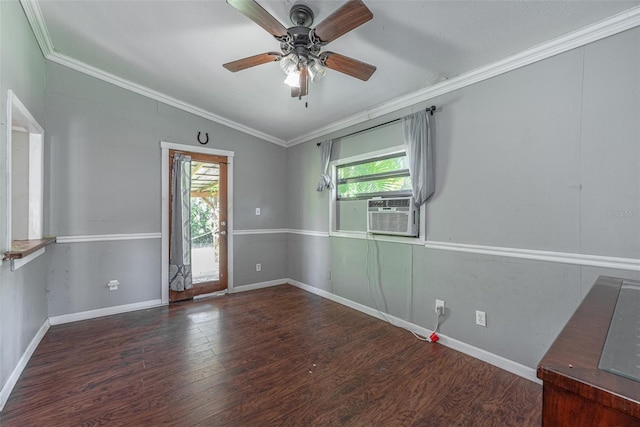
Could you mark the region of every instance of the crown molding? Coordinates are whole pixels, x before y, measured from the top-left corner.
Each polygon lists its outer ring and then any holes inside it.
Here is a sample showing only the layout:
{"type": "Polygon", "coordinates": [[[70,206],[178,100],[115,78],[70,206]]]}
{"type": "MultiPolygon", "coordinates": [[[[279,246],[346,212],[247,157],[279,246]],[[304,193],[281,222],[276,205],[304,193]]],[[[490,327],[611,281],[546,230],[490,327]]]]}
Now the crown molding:
{"type": "Polygon", "coordinates": [[[51,39],[38,2],[35,0],[20,0],[20,3],[23,9],[34,34],[41,50],[45,58],[54,52],[53,44],[51,39]]]}
{"type": "Polygon", "coordinates": [[[286,142],[283,140],[225,118],[165,94],[135,83],[82,62],[66,55],[56,52],[37,0],[20,0],[23,9],[41,50],[46,59],[133,92],[147,97],[184,111],[250,135],[281,146],[286,146],[286,142]]]}
{"type": "Polygon", "coordinates": [[[115,85],[174,107],[280,146],[289,147],[316,139],[326,135],[411,106],[548,58],[622,32],[640,25],[640,5],[599,22],[582,28],[555,39],[530,48],[491,64],[460,75],[407,95],[398,97],[287,141],[275,137],[212,113],[201,108],[114,75],[62,54],[56,53],[37,0],[19,0],[22,6],[44,56],[47,59],[115,85]]]}
{"type": "Polygon", "coordinates": [[[369,109],[287,141],[286,146],[289,147],[316,139],[340,130],[425,101],[517,69],[625,31],[640,25],[640,6],[637,6],[599,22],[569,33],[565,35],[525,50],[488,65],[452,78],[410,94],[392,99],[369,109]]]}
{"type": "Polygon", "coordinates": [[[176,108],[250,135],[281,146],[286,146],[285,141],[236,122],[230,120],[170,96],[122,78],[77,60],[71,57],[58,53],[53,53],[45,57],[49,60],[112,84],[135,93],[142,95],[176,108]]]}

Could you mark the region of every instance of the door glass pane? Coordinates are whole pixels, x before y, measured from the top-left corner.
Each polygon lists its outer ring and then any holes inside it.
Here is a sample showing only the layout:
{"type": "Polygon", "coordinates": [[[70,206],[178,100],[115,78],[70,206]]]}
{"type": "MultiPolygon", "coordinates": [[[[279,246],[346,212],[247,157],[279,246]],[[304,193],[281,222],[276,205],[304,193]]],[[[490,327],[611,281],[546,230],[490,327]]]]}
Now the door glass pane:
{"type": "Polygon", "coordinates": [[[219,180],[220,172],[218,164],[192,161],[191,196],[191,226],[192,246],[191,253],[193,284],[215,281],[219,281],[219,221],[219,180]]]}

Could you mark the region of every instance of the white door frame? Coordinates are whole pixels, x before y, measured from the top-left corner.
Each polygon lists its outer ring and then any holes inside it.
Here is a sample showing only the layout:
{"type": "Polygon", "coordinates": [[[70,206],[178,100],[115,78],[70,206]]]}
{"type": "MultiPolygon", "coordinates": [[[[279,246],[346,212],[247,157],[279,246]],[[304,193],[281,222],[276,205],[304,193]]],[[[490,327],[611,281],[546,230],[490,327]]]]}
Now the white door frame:
{"type": "Polygon", "coordinates": [[[169,300],[169,279],[168,275],[169,265],[169,202],[170,198],[169,177],[169,151],[173,150],[228,157],[227,176],[227,257],[228,280],[227,287],[229,293],[233,292],[233,162],[234,152],[230,151],[161,141],[162,156],[162,220],[161,225],[162,229],[161,234],[162,256],[161,269],[161,296],[162,304],[168,304],[169,300]]]}

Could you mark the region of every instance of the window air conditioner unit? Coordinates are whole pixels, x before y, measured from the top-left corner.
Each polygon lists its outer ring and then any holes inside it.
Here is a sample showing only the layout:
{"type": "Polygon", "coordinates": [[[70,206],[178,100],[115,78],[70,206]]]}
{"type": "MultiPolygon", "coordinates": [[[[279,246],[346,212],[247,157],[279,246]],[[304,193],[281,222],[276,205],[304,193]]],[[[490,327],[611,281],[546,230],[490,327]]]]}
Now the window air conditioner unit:
{"type": "Polygon", "coordinates": [[[415,206],[413,197],[399,197],[397,198],[380,198],[367,200],[367,232],[372,233],[405,236],[418,236],[419,230],[419,212],[415,206]]]}

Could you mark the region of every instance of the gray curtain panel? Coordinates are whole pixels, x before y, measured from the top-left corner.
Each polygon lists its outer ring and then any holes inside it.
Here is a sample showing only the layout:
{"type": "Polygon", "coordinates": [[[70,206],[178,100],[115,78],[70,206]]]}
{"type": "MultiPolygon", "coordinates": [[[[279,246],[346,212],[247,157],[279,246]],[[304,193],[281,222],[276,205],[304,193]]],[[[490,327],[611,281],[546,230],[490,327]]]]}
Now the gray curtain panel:
{"type": "Polygon", "coordinates": [[[172,211],[171,224],[171,235],[169,261],[169,281],[170,289],[174,291],[182,291],[192,288],[191,249],[190,214],[191,210],[190,197],[191,173],[191,157],[180,154],[175,154],[172,167],[172,181],[171,185],[172,199],[171,207],[172,211]]]}
{"type": "Polygon", "coordinates": [[[419,206],[426,202],[433,194],[435,190],[435,178],[433,152],[429,114],[423,110],[407,116],[402,119],[402,124],[404,144],[407,157],[409,164],[409,170],[412,182],[412,191],[416,206],[419,206]]]}
{"type": "Polygon", "coordinates": [[[321,192],[327,189],[333,188],[333,184],[331,181],[331,177],[328,175],[332,144],[332,140],[328,140],[321,143],[320,147],[321,151],[321,175],[320,180],[317,186],[317,191],[321,192]]]}

